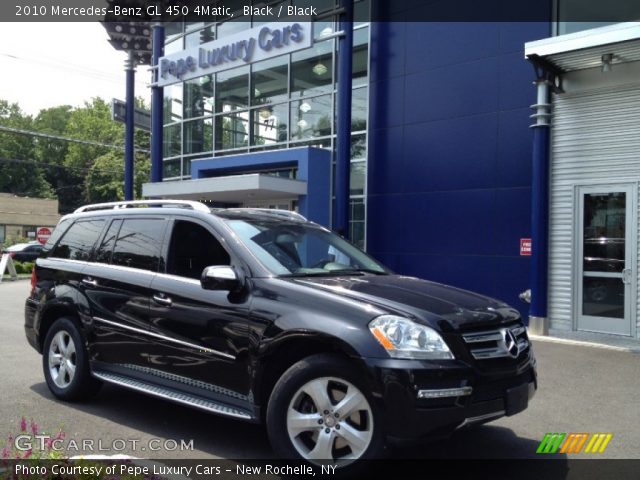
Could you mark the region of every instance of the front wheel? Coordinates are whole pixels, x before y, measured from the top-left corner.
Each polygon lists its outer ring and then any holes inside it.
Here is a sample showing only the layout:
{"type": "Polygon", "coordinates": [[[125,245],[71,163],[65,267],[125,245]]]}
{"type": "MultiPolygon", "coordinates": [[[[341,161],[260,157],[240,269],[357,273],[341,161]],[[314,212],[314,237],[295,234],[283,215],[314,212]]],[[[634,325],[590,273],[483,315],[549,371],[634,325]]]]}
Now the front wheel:
{"type": "Polygon", "coordinates": [[[274,388],[267,409],[267,427],[272,445],[277,454],[284,458],[301,458],[313,464],[331,463],[343,467],[361,459],[378,457],[382,452],[383,446],[382,421],[377,407],[356,369],[346,361],[334,355],[321,354],[308,357],[295,364],[284,373],[274,388]]]}

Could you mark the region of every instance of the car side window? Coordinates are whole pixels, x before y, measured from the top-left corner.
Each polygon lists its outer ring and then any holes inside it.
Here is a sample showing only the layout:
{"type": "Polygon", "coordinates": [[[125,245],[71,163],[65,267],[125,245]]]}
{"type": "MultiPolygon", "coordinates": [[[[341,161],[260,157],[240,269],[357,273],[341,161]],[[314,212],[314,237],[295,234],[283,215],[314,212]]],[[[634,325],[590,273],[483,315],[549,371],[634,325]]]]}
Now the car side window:
{"type": "Polygon", "coordinates": [[[162,250],[162,245],[166,221],[162,218],[135,218],[135,219],[124,219],[116,239],[111,258],[111,264],[153,271],[157,272],[162,250]]]}
{"type": "Polygon", "coordinates": [[[179,220],[175,222],[171,237],[167,265],[167,273],[189,278],[199,279],[205,267],[215,265],[230,265],[230,256],[218,240],[204,227],[194,222],[179,220]]]}
{"type": "Polygon", "coordinates": [[[64,235],[51,253],[51,257],[76,260],[89,260],[93,248],[101,232],[105,222],[103,218],[93,220],[75,222],[64,235]]]}
{"type": "Polygon", "coordinates": [[[117,219],[112,221],[99,247],[96,252],[96,262],[105,263],[111,263],[111,257],[116,238],[118,234],[120,227],[122,223],[122,220],[117,219]]]}

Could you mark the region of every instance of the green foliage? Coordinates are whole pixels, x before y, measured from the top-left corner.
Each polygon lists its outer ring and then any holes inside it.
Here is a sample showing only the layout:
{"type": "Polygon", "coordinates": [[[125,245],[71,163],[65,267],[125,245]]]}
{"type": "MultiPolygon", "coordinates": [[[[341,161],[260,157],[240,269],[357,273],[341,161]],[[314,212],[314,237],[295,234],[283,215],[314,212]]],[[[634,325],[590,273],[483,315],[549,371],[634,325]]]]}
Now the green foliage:
{"type": "MultiPolygon", "coordinates": [[[[34,119],[21,111],[19,105],[0,100],[0,125],[104,144],[100,145],[90,145],[0,131],[0,191],[21,195],[58,198],[60,213],[68,213],[83,204],[95,201],[122,199],[124,178],[123,163],[124,150],[115,147],[124,145],[124,125],[112,120],[110,106],[105,100],[96,97],[79,109],[64,105],[41,110],[34,119]]],[[[135,177],[136,195],[141,196],[141,184],[149,178],[149,154],[137,151],[136,156],[135,177]]],[[[150,150],[150,134],[136,128],[134,135],[134,143],[137,149],[150,150]]],[[[136,106],[148,109],[141,98],[136,98],[136,106]]]]}
{"type": "MultiPolygon", "coordinates": [[[[97,158],[89,171],[86,183],[86,194],[88,202],[93,203],[115,201],[124,199],[124,157],[122,152],[110,152],[97,158]]],[[[150,161],[146,155],[139,154],[135,156],[134,177],[134,193],[137,198],[140,198],[142,193],[142,184],[148,180],[150,172],[150,161]]]]}
{"type": "MultiPolygon", "coordinates": [[[[46,180],[43,172],[34,161],[34,140],[31,136],[10,132],[0,131],[0,191],[20,195],[53,198],[53,191],[46,180]]],[[[31,130],[33,126],[33,119],[22,112],[18,104],[10,104],[4,100],[0,100],[0,125],[23,130],[31,130]]]]}
{"type": "Polygon", "coordinates": [[[34,264],[33,262],[20,262],[14,261],[14,266],[17,274],[31,274],[34,264]]]}

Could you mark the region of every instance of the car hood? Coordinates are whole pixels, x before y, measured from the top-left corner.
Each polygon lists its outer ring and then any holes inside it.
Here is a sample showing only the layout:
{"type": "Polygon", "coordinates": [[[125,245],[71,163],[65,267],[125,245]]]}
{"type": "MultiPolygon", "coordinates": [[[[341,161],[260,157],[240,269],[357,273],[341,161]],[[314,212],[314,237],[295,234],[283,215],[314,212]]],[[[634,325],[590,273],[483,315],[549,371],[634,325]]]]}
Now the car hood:
{"type": "Polygon", "coordinates": [[[500,301],[462,289],[412,277],[397,275],[364,275],[358,276],[314,277],[297,278],[289,280],[313,288],[327,291],[356,300],[372,304],[392,314],[406,314],[425,321],[443,331],[465,330],[482,326],[491,327],[511,322],[520,318],[519,312],[500,301]]]}

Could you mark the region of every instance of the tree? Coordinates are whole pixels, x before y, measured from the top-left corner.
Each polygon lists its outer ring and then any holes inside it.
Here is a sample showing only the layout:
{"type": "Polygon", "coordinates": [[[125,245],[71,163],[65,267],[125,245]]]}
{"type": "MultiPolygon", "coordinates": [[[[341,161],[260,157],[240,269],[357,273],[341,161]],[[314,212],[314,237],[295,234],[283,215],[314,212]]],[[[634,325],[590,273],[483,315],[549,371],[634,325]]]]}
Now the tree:
{"type": "MultiPolygon", "coordinates": [[[[64,140],[49,139],[42,137],[35,137],[35,158],[42,164],[45,178],[53,189],[59,200],[59,211],[65,213],[73,210],[83,200],[83,186],[77,175],[68,175],[68,169],[64,164],[64,160],[68,152],[69,142],[64,140]]],[[[73,109],[69,104],[41,110],[36,117],[33,123],[34,130],[40,132],[57,136],[64,136],[73,109]]]]}
{"type": "MultiPolygon", "coordinates": [[[[99,157],[94,162],[89,171],[86,182],[87,202],[94,203],[116,201],[124,199],[124,157],[122,152],[113,151],[99,157]]],[[[136,198],[140,198],[142,194],[142,184],[148,180],[150,172],[150,162],[148,156],[141,154],[137,154],[135,158],[134,175],[134,193],[136,198]]]]}
{"type": "MultiPolygon", "coordinates": [[[[34,140],[32,136],[12,132],[0,131],[0,191],[19,195],[51,198],[53,193],[45,178],[43,171],[34,160],[34,140]]],[[[0,125],[23,130],[31,130],[33,126],[33,119],[22,112],[18,104],[10,104],[4,100],[0,100],[0,125]]]]}

